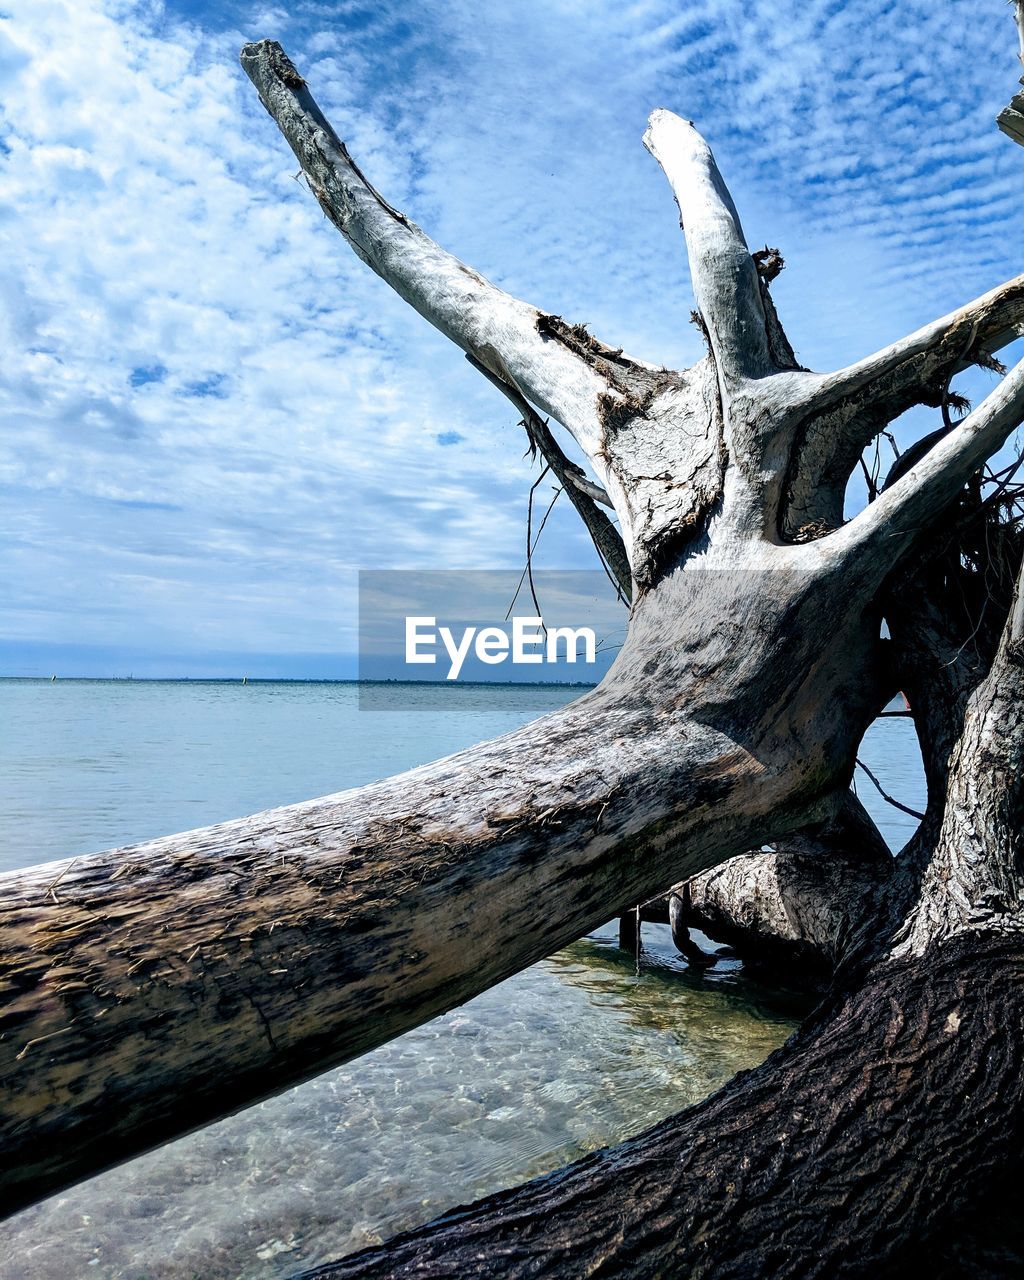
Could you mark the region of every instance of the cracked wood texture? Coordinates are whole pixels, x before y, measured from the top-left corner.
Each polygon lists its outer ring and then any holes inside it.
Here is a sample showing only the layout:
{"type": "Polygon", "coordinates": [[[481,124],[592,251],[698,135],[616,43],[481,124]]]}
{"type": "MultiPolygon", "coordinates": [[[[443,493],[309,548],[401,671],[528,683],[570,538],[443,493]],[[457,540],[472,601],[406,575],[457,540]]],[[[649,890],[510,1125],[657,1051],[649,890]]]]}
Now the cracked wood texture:
{"type": "MultiPolygon", "coordinates": [[[[819,641],[809,623],[826,608],[830,582],[793,574],[788,598],[776,573],[770,607],[744,574],[729,595],[713,575],[684,575],[643,600],[616,669],[599,690],[511,735],[377,785],[163,840],[8,875],[0,883],[0,1123],[5,1211],[364,1051],[485,989],[603,921],[620,902],[648,897],[680,872],[712,864],[769,824],[785,829],[816,808],[824,785],[849,770],[849,750],[873,712],[871,681],[839,661],[814,666],[819,641]],[[752,671],[734,663],[729,639],[749,608],[768,645],[752,671]],[[663,611],[690,619],[684,656],[661,636],[663,611]],[[727,610],[722,619],[709,614],[705,597],[711,589],[727,610]],[[802,651],[795,631],[803,615],[809,648],[802,651]],[[815,713],[821,702],[843,711],[827,720],[815,713]]],[[[833,640],[848,651],[872,652],[860,618],[833,640]]]]}
{"type": "MultiPolygon", "coordinates": [[[[241,62],[301,165],[321,207],[356,254],[507,391],[570,430],[597,478],[585,484],[612,504],[633,589],[627,640],[603,684],[572,705],[504,738],[374,785],[175,837],[7,875],[0,880],[0,1182],[4,1211],[286,1087],[464,1001],[618,912],[753,846],[826,822],[850,779],[857,742],[893,689],[880,627],[885,584],[942,522],[970,477],[1024,418],[1024,364],[900,476],[871,507],[837,530],[821,517],[861,444],[916,396],[928,402],[948,368],[986,356],[1024,321],[1020,279],[852,367],[825,376],[799,368],[767,289],[782,257],[750,257],[733,203],[710,149],[690,123],[658,110],[645,137],[677,195],[708,354],[690,370],[658,369],[504,292],[441,248],[371,186],[279,45],[266,41],[244,48],[241,62]]],[[[1010,941],[965,934],[949,910],[940,950],[914,948],[890,964],[884,927],[912,920],[913,883],[892,898],[904,914],[881,912],[872,962],[774,1064],[630,1146],[401,1243],[358,1264],[402,1274],[551,1273],[568,1241],[590,1274],[659,1274],[721,1254],[720,1274],[779,1260],[780,1234],[815,1252],[845,1196],[851,1229],[833,1231],[835,1265],[845,1266],[857,1226],[875,1256],[902,1231],[929,1237],[938,1213],[918,1191],[921,1163],[946,1152],[954,1069],[972,1070],[999,1013],[1015,1016],[1007,986],[1017,963],[1010,941]],[[863,1046],[878,1048],[883,1066],[864,1075],[863,1046]],[[971,990],[957,964],[994,976],[971,990]]],[[[965,1204],[947,1158],[928,1185],[949,1210],[965,1204]]],[[[974,848],[950,891],[972,894],[989,847],[974,848]]],[[[995,1078],[1020,1077],[1013,1049],[1001,1044],[995,1078]]],[[[923,847],[909,878],[926,885],[932,849],[923,847]]],[[[979,1085],[979,1133],[991,1123],[979,1085]]],[[[992,724],[983,739],[993,751],[1003,730],[992,724]]]]}

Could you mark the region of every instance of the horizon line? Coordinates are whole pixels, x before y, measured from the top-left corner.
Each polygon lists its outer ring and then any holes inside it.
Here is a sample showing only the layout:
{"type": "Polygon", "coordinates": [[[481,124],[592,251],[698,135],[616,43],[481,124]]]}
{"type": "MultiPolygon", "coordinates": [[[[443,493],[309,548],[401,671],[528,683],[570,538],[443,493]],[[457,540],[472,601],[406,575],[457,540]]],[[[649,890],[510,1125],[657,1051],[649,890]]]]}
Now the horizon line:
{"type": "Polygon", "coordinates": [[[384,685],[448,687],[596,687],[598,681],[534,680],[440,680],[397,678],[310,677],[293,676],[263,677],[233,676],[97,676],[75,675],[63,676],[58,673],[48,675],[0,674],[0,681],[29,681],[43,683],[93,682],[114,683],[216,683],[245,685],[287,683],[312,684],[384,685]]]}

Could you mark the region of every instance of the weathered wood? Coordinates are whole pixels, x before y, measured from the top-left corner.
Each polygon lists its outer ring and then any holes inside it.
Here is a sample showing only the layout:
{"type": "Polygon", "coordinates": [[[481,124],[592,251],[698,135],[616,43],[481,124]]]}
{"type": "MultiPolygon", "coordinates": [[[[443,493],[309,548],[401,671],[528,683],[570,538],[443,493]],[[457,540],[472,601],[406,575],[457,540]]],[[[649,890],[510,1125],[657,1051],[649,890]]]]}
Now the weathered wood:
{"type": "Polygon", "coordinates": [[[913,879],[912,905],[898,931],[892,955],[920,957],[939,943],[967,934],[1013,934],[1024,937],[1024,693],[1024,572],[1023,568],[996,654],[987,675],[966,697],[962,732],[951,754],[942,820],[935,846],[927,858],[907,868],[913,879]]]}
{"type": "Polygon", "coordinates": [[[5,1210],[352,1057],[485,989],[601,922],[624,901],[642,901],[680,872],[708,866],[764,830],[805,822],[834,778],[848,774],[853,746],[875,708],[870,669],[874,641],[858,616],[833,632],[834,651],[863,658],[829,662],[816,631],[799,643],[799,620],[836,612],[827,578],[799,575],[771,574],[771,600],[744,575],[731,598],[709,574],[670,578],[639,603],[621,656],[603,686],[563,710],[496,741],[373,786],[164,840],[7,875],[0,880],[0,1126],[5,1210]],[[765,650],[753,661],[776,694],[770,700],[731,659],[729,637],[735,627],[763,635],[765,650]],[[727,612],[716,618],[709,611],[711,586],[727,612]],[[834,713],[823,720],[811,708],[828,704],[834,713]],[[676,621],[663,639],[663,613],[676,621]]]}
{"type": "MultiPolygon", "coordinates": [[[[596,1155],[551,1176],[450,1215],[312,1276],[564,1275],[567,1256],[575,1274],[710,1277],[875,1275],[913,1266],[952,1275],[948,1258],[981,1212],[1021,1170],[1024,1104],[1020,1019],[1024,1011],[1024,913],[1020,840],[1024,803],[1024,605],[1019,590],[996,656],[955,673],[910,672],[925,745],[930,808],[914,840],[895,868],[876,847],[877,876],[831,859],[820,876],[805,854],[794,913],[776,859],[767,880],[759,863],[754,927],[772,915],[773,932],[843,961],[834,995],[790,1043],[758,1070],[738,1077],[708,1102],[611,1151],[596,1155]]],[[[709,519],[705,539],[733,551],[758,535],[824,544],[855,599],[865,608],[927,528],[1024,412],[1024,377],[1021,367],[965,423],[947,429],[866,512],[840,533],[842,493],[860,448],[911,402],[946,404],[949,376],[965,362],[986,358],[1021,325],[1022,280],[841,374],[817,377],[794,368],[773,319],[759,320],[737,216],[704,142],[683,121],[656,118],[657,151],[677,189],[695,282],[719,380],[721,436],[728,458],[719,483],[724,520],[709,519]],[[771,390],[761,384],[774,361],[771,390]]],[[[927,608],[917,652],[933,657],[927,608]]],[[[706,890],[725,871],[704,873],[706,890]]]]}
{"type": "MultiPolygon", "coordinates": [[[[997,118],[997,123],[1001,130],[1015,141],[1024,146],[1024,92],[1020,92],[1013,97],[1008,107],[1004,108],[997,118]]],[[[1014,11],[1020,42],[1020,60],[1024,64],[1024,0],[1014,0],[1014,11]]],[[[1024,85],[1024,76],[1020,82],[1024,85]]]]}
{"type": "MultiPolygon", "coordinates": [[[[967,478],[1024,417],[1024,365],[864,512],[839,530],[792,528],[801,504],[789,479],[809,439],[807,423],[829,413],[835,434],[862,440],[862,392],[871,387],[873,422],[900,412],[906,395],[885,380],[907,367],[906,350],[942,351],[946,365],[974,354],[977,335],[950,355],[948,322],[839,376],[794,368],[711,151],[688,123],[658,112],[648,135],[676,190],[711,350],[694,368],[670,372],[627,356],[576,327],[509,297],[437,246],[367,182],[278,44],[245,47],[242,63],[299,159],[320,205],[360,258],[492,375],[572,430],[616,512],[635,593],[625,645],[600,689],[504,738],[368,787],[182,835],[0,878],[0,1183],[5,1211],[353,1056],[485,989],[631,904],[751,846],[823,820],[849,779],[860,734],[893,690],[879,633],[879,592],[937,523],[967,478]]],[[[983,307],[984,342],[1019,317],[1019,281],[983,307]]],[[[915,952],[904,961],[905,989],[927,1000],[931,973],[915,952]]],[[[864,1035],[882,1035],[881,1016],[852,993],[843,1007],[872,1020],[864,1035]]],[[[550,1242],[573,1218],[570,1204],[553,1201],[550,1242]]],[[[723,1134],[737,1135],[740,1115],[724,1109],[723,1134]]],[[[981,992],[971,1017],[989,1018],[988,996],[981,992]]],[[[916,1040],[927,1059],[932,1033],[916,1040]]]]}
{"type": "Polygon", "coordinates": [[[996,354],[1024,332],[1024,278],[1023,274],[844,369],[817,377],[805,385],[807,399],[800,412],[797,442],[788,461],[783,532],[794,537],[804,526],[818,524],[837,529],[843,520],[843,504],[848,482],[864,449],[892,419],[915,405],[942,406],[953,374],[975,363],[991,364],[996,354]]]}
{"type": "Polygon", "coordinates": [[[996,681],[1000,699],[1014,698],[1020,691],[1011,672],[1001,667],[1005,627],[1014,603],[1014,583],[1024,551],[1024,534],[976,489],[966,489],[942,538],[928,544],[885,586],[882,601],[890,633],[892,687],[905,690],[920,743],[929,800],[923,824],[895,862],[865,813],[848,799],[834,820],[778,841],[772,851],[751,851],[676,886],[670,900],[673,928],[688,946],[686,930],[693,926],[732,946],[747,961],[776,969],[789,980],[826,975],[884,919],[901,919],[921,894],[921,878],[933,857],[949,799],[964,781],[950,785],[950,767],[956,762],[972,698],[983,681],[996,681]]]}
{"type": "Polygon", "coordinates": [[[1024,91],[1015,95],[1008,106],[1002,110],[997,118],[997,122],[1001,130],[1015,142],[1024,145],[1024,91]]]}
{"type": "Polygon", "coordinates": [[[643,143],[662,167],[675,195],[686,239],[695,296],[702,321],[706,329],[720,377],[732,385],[739,379],[761,377],[778,369],[770,352],[758,271],[746,243],[737,210],[708,144],[692,124],[665,109],[652,112],[643,143]]]}
{"type": "Polygon", "coordinates": [[[600,371],[566,344],[545,340],[540,328],[542,312],[508,295],[436,244],[370,184],[310,94],[304,81],[277,42],[265,41],[242,49],[241,60],[268,111],[274,116],[299,159],[313,194],[357,255],[430,322],[464,350],[486,359],[486,352],[496,353],[516,386],[571,429],[586,452],[593,453],[601,445],[599,398],[612,390],[600,371]]]}
{"type": "Polygon", "coordinates": [[[748,964],[775,972],[788,981],[806,985],[826,984],[837,964],[878,911],[878,901],[891,889],[895,865],[888,847],[852,793],[848,793],[838,818],[780,840],[774,848],[746,852],[675,886],[667,899],[674,942],[684,954],[690,953],[689,929],[696,928],[732,948],[748,964]]]}
{"type": "MultiPolygon", "coordinates": [[[[952,759],[944,819],[924,859],[910,860],[905,873],[919,884],[906,916],[891,933],[882,914],[874,948],[850,963],[832,995],[787,1044],[753,1072],[742,1073],[712,1098],[632,1140],[519,1188],[488,1198],[375,1248],[307,1274],[306,1280],[416,1276],[556,1277],[570,1251],[575,1274],[644,1277],[684,1275],[711,1280],[896,1275],[912,1270],[946,1275],[977,1274],[949,1265],[967,1229],[1024,1171],[1024,1040],[1024,883],[1020,877],[1024,798],[1024,593],[1020,585],[990,671],[966,700],[961,734],[952,759]]],[[[1003,1275],[1018,1274],[1022,1255],[1002,1250],[1003,1275]]]]}

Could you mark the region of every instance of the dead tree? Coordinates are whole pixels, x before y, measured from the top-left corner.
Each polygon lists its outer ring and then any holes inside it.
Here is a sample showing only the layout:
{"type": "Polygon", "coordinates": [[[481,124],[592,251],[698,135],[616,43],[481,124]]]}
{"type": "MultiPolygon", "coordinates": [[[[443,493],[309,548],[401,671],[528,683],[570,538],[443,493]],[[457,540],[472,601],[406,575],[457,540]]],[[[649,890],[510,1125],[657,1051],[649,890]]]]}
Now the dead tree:
{"type": "Polygon", "coordinates": [[[747,964],[797,986],[826,987],[836,966],[871,911],[871,904],[892,891],[895,867],[891,851],[853,793],[847,793],[845,803],[831,819],[791,835],[770,848],[745,852],[672,887],[665,911],[677,949],[698,963],[713,963],[692,940],[688,931],[696,927],[718,942],[728,944],[747,964]]]}
{"type": "Polygon", "coordinates": [[[744,855],[696,878],[692,922],[730,928],[743,946],[814,949],[840,968],[828,998],[791,1040],[754,1071],[742,1073],[716,1095],[613,1150],[598,1153],[548,1177],[446,1215],[430,1225],[308,1275],[308,1279],[460,1274],[755,1277],[900,1275],[925,1270],[941,1278],[1018,1275],[1024,1262],[1024,1233],[1008,1187],[1019,1185],[1024,1133],[1024,1055],[1020,1034],[1024,1005],[1024,886],[1021,843],[1024,806],[1024,589],[1006,571],[1020,566],[1024,539],[1016,521],[996,521],[986,530],[985,580],[971,580],[960,559],[994,513],[974,513],[922,567],[912,591],[904,580],[888,609],[903,675],[912,671],[916,721],[924,749],[930,803],[922,825],[907,849],[884,870],[866,842],[858,854],[845,837],[860,816],[818,826],[771,856],[744,855]],[[960,588],[986,597],[966,602],[960,588]]]}
{"type": "MultiPolygon", "coordinates": [[[[1024,364],[1007,374],[982,404],[923,451],[865,511],[843,524],[843,492],[864,446],[913,404],[947,405],[950,377],[1010,342],[1024,319],[1024,276],[838,372],[815,374],[798,365],[768,291],[778,256],[749,254],[734,206],[708,146],[690,122],[657,110],[644,141],[663,167],[679,204],[707,355],[689,370],[656,368],[506,294],[436,245],[370,185],[276,43],[244,48],[241,61],[294,152],[320,205],[358,256],[522,405],[569,430],[594,471],[571,482],[581,502],[610,502],[633,595],[627,639],[608,677],[578,701],[498,740],[374,785],[175,837],[7,875],[0,885],[0,1131],[7,1210],[357,1055],[485,989],[635,902],[761,843],[841,826],[857,746],[870,720],[906,680],[879,634],[887,586],[947,524],[964,486],[1024,418],[1024,364]]],[[[955,744],[941,807],[902,874],[851,934],[834,992],[808,1025],[762,1068],[633,1142],[341,1264],[330,1275],[554,1275],[575,1274],[838,1274],[891,1257],[901,1241],[932,1244],[1002,1176],[1019,1149],[1021,956],[1015,853],[1019,611],[1006,608],[1007,630],[987,670],[952,710],[933,709],[932,741],[955,744]]]]}
{"type": "MultiPolygon", "coordinates": [[[[1004,132],[1015,141],[1024,146],[1024,90],[1014,95],[1010,103],[998,116],[997,123],[1004,132]]],[[[1024,0],[1013,0],[1014,10],[1020,41],[1020,60],[1024,65],[1024,0]]],[[[1024,76],[1021,81],[1024,85],[1024,76]]]]}

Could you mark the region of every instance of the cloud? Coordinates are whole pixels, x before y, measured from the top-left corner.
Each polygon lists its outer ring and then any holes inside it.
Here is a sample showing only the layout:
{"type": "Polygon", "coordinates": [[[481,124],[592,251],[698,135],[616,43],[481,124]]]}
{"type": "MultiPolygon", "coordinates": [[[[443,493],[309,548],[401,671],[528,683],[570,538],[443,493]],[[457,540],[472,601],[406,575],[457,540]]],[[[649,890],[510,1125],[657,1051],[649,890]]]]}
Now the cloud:
{"type": "MultiPolygon", "coordinates": [[[[517,566],[521,560],[526,492],[534,476],[511,410],[446,344],[350,254],[295,175],[296,164],[236,64],[244,38],[281,37],[374,182],[441,242],[507,288],[651,359],[679,364],[698,355],[682,242],[670,193],[639,142],[648,109],[661,104],[698,118],[734,188],[751,242],[779,244],[790,263],[775,291],[802,359],[823,368],[857,357],[1017,272],[1019,158],[991,124],[1014,79],[1013,33],[1001,3],[856,0],[840,9],[824,0],[668,3],[444,3],[303,3],[279,10],[255,6],[14,0],[0,23],[0,234],[7,271],[0,288],[4,433],[0,475],[12,519],[0,566],[11,592],[3,632],[24,642],[150,643],[157,650],[340,652],[350,642],[357,568],[517,566]]],[[[540,552],[550,566],[591,566],[593,557],[571,511],[555,507],[540,552]]]]}

